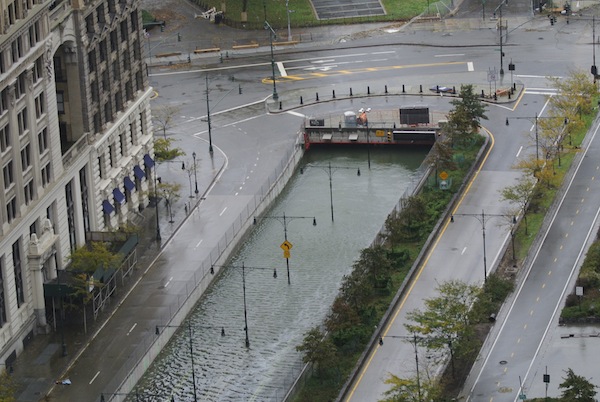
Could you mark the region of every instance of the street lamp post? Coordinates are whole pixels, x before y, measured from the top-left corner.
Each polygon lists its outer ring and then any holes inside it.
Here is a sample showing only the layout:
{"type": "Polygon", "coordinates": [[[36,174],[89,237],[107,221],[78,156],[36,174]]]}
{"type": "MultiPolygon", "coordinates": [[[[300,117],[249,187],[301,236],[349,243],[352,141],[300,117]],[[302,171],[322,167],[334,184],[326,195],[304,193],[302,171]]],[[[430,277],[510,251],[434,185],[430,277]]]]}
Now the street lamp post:
{"type": "Polygon", "coordinates": [[[213,153],[212,139],[211,124],[210,110],[209,97],[208,76],[205,77],[206,87],[206,93],[207,115],[208,131],[209,137],[209,153],[212,157],[213,153]]]}
{"type": "Polygon", "coordinates": [[[278,94],[276,88],[275,65],[274,52],[273,43],[273,39],[278,37],[275,32],[269,23],[265,19],[264,24],[264,29],[269,30],[270,45],[271,63],[272,70],[273,92],[273,99],[278,101],[278,94]]]}
{"type": "Polygon", "coordinates": [[[512,215],[504,214],[485,214],[483,209],[481,214],[455,214],[451,215],[451,222],[454,222],[454,216],[466,216],[473,217],[478,220],[481,224],[482,228],[483,250],[483,256],[484,278],[484,283],[487,283],[487,267],[486,244],[486,218],[501,217],[508,217],[512,216],[512,220],[513,226],[516,222],[516,217],[512,215]]]}
{"type": "MultiPolygon", "coordinates": [[[[244,319],[245,327],[244,325],[245,337],[245,344],[246,348],[250,348],[249,333],[248,321],[247,314],[246,287],[245,276],[245,270],[248,269],[269,270],[272,268],[258,267],[246,267],[243,262],[241,266],[229,265],[221,267],[241,268],[242,272],[242,279],[243,299],[244,319]]],[[[210,273],[214,275],[214,269],[215,265],[212,265],[210,271],[210,273]]],[[[273,278],[277,279],[277,274],[276,269],[274,269],[273,278]]]]}
{"type": "Polygon", "coordinates": [[[290,21],[290,15],[289,4],[289,0],[286,0],[286,6],[287,22],[288,40],[288,42],[292,40],[291,30],[290,21]]]}
{"type": "Polygon", "coordinates": [[[155,163],[154,168],[154,194],[155,198],[156,226],[156,239],[157,241],[161,241],[160,225],[159,221],[158,210],[158,205],[159,201],[158,197],[157,176],[157,165],[159,165],[155,163]]]}
{"type": "Polygon", "coordinates": [[[422,399],[419,368],[418,351],[417,345],[418,343],[418,338],[416,334],[413,334],[413,336],[386,335],[379,336],[379,346],[383,346],[384,343],[383,338],[396,338],[408,340],[414,345],[415,358],[416,368],[416,377],[417,385],[418,401],[421,402],[422,399]]]}
{"type": "Polygon", "coordinates": [[[193,159],[193,163],[195,180],[195,192],[197,198],[199,191],[198,187],[197,172],[196,157],[196,153],[195,150],[192,154],[193,159]]]}
{"type": "MultiPolygon", "coordinates": [[[[304,173],[304,169],[313,167],[320,168],[325,171],[328,175],[329,179],[330,201],[331,215],[332,223],[334,220],[333,193],[332,188],[332,177],[335,170],[340,169],[356,169],[353,167],[331,166],[330,161],[327,166],[311,165],[307,165],[304,167],[300,168],[300,173],[302,174],[304,173]]],[[[361,176],[360,167],[357,170],[357,176],[361,176]]]]}
{"type": "MultiPolygon", "coordinates": [[[[316,217],[294,216],[286,216],[285,213],[281,216],[265,216],[264,218],[274,219],[278,221],[283,224],[284,230],[284,243],[280,246],[287,247],[287,255],[284,250],[284,256],[286,260],[287,276],[288,284],[291,284],[289,265],[289,249],[291,249],[291,245],[288,241],[287,234],[287,222],[296,219],[313,219],[313,226],[316,226],[316,217]]],[[[256,225],[257,221],[256,216],[253,220],[253,224],[256,225]]]]}
{"type": "Polygon", "coordinates": [[[502,32],[503,28],[502,23],[502,7],[507,3],[506,0],[503,0],[496,8],[494,11],[494,17],[496,14],[496,12],[499,12],[499,29],[500,59],[500,75],[504,75],[503,62],[504,53],[503,52],[503,36],[502,32]]]}
{"type": "MultiPolygon", "coordinates": [[[[509,124],[509,119],[521,119],[534,120],[535,132],[535,138],[536,156],[536,160],[539,160],[539,144],[538,123],[539,119],[555,119],[560,117],[558,116],[538,116],[538,113],[536,112],[534,117],[507,117],[505,123],[507,127],[509,124]]],[[[567,124],[569,120],[565,117],[563,121],[563,131],[567,124]]]]}
{"type": "MultiPolygon", "coordinates": [[[[189,347],[191,359],[193,394],[195,402],[198,402],[198,397],[197,395],[194,360],[193,337],[192,327],[201,328],[213,329],[217,327],[207,326],[199,326],[193,325],[190,321],[185,325],[156,325],[155,329],[155,333],[157,336],[160,335],[160,328],[176,328],[187,327],[189,336],[189,347]]],[[[225,331],[224,327],[221,327],[221,336],[225,336],[225,331]]]]}

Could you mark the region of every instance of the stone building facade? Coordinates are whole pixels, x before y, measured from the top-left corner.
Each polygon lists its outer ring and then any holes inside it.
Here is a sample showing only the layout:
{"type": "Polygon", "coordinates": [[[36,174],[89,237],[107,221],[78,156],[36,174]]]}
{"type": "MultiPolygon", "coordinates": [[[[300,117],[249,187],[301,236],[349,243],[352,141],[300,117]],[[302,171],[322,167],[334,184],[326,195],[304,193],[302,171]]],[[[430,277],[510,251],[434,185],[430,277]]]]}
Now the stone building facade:
{"type": "Polygon", "coordinates": [[[8,366],[24,348],[30,337],[55,330],[57,318],[50,299],[44,293],[44,284],[54,280],[68,264],[70,254],[85,243],[87,232],[114,230],[134,219],[148,203],[148,189],[152,187],[153,147],[150,107],[151,90],[148,85],[145,65],[140,0],[0,0],[0,162],[3,173],[0,177],[0,324],[0,365],[8,366]]]}

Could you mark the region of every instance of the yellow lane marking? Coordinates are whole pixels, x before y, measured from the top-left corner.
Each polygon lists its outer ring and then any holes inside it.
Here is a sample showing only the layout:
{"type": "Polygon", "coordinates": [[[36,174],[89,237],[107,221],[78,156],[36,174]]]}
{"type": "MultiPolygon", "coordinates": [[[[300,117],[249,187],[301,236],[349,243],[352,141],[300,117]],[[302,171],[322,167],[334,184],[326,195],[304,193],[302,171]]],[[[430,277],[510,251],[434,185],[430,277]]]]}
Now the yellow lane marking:
{"type": "MultiPolygon", "coordinates": [[[[289,75],[282,77],[276,77],[276,82],[284,82],[287,80],[305,80],[317,78],[339,76],[339,75],[356,74],[363,73],[384,71],[413,68],[435,67],[439,67],[451,65],[456,65],[467,64],[464,62],[460,62],[433,63],[428,63],[408,65],[393,66],[371,67],[358,68],[358,69],[333,70],[326,72],[313,72],[301,74],[289,75]]],[[[262,83],[269,84],[273,82],[272,77],[262,78],[262,83]]]]}
{"type": "MultiPolygon", "coordinates": [[[[387,325],[383,332],[383,337],[385,337],[402,309],[408,298],[410,296],[415,285],[418,281],[422,273],[438,244],[440,240],[443,236],[451,220],[447,218],[444,224],[432,247],[430,249],[424,261],[419,267],[417,272],[408,289],[387,325]]],[[[481,128],[486,131],[490,137],[491,144],[480,165],[457,203],[453,213],[455,213],[469,191],[485,164],[495,144],[494,137],[490,131],[483,127],[481,128]]],[[[347,401],[351,400],[357,388],[369,367],[375,355],[379,348],[375,347],[371,352],[355,383],[346,400],[347,401]]]]}

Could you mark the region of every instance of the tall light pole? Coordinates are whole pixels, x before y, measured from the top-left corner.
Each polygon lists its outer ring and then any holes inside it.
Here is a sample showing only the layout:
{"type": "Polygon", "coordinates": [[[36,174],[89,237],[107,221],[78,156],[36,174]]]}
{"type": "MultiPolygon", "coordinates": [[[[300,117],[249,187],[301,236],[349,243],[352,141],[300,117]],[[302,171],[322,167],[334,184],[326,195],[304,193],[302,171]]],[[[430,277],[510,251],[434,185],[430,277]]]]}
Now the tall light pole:
{"type": "MultiPolygon", "coordinates": [[[[505,123],[508,127],[510,119],[521,119],[534,120],[535,130],[535,138],[536,156],[536,160],[539,160],[539,142],[538,123],[539,119],[552,119],[563,118],[558,116],[538,116],[538,113],[536,112],[534,117],[507,117],[505,123]]],[[[568,123],[568,118],[564,117],[563,120],[563,131],[568,123]]]]}
{"type": "Polygon", "coordinates": [[[485,233],[486,225],[486,218],[501,217],[512,217],[512,223],[515,224],[516,222],[516,217],[512,215],[504,214],[485,214],[483,209],[481,214],[455,214],[451,215],[451,222],[454,222],[454,216],[467,216],[472,217],[478,220],[481,224],[482,228],[483,250],[483,256],[484,278],[484,283],[487,283],[487,268],[486,245],[486,231],[485,233]]]}
{"type": "Polygon", "coordinates": [[[269,30],[270,45],[271,63],[272,70],[273,92],[273,99],[278,101],[278,96],[276,87],[275,64],[274,54],[273,41],[274,37],[276,39],[277,37],[275,32],[269,23],[265,19],[264,24],[264,29],[269,30]]]}
{"type": "MultiPolygon", "coordinates": [[[[330,201],[331,215],[332,223],[334,220],[334,211],[333,200],[332,181],[332,177],[335,170],[340,169],[356,169],[353,167],[331,166],[330,161],[327,166],[313,165],[307,165],[300,168],[300,173],[303,174],[305,169],[314,167],[323,169],[328,175],[329,179],[330,201]]],[[[361,176],[360,167],[357,170],[357,176],[361,176]]]]}
{"type": "Polygon", "coordinates": [[[156,239],[157,241],[161,241],[160,225],[159,223],[158,208],[159,201],[158,197],[157,178],[157,163],[155,163],[154,166],[154,191],[155,201],[156,223],[156,239]]]}
{"type": "Polygon", "coordinates": [[[504,53],[503,52],[503,36],[502,32],[503,28],[502,23],[502,7],[506,4],[507,4],[506,0],[503,0],[496,8],[494,11],[494,17],[496,14],[496,12],[499,12],[499,30],[500,36],[499,34],[500,54],[500,75],[504,75],[503,62],[504,53]]]}
{"type": "Polygon", "coordinates": [[[199,192],[198,187],[197,172],[196,157],[196,153],[195,150],[192,154],[193,159],[193,163],[195,180],[195,192],[197,198],[199,192]]]}
{"type": "MultiPolygon", "coordinates": [[[[246,291],[245,272],[246,269],[261,270],[269,270],[272,268],[258,267],[246,267],[243,262],[241,266],[229,265],[220,267],[241,268],[242,272],[242,279],[243,299],[244,319],[245,327],[244,325],[245,337],[245,344],[246,348],[250,347],[248,322],[247,313],[246,291]]],[[[275,268],[273,271],[273,278],[277,279],[277,272],[275,268]]],[[[212,265],[210,271],[210,273],[214,275],[214,269],[215,265],[212,265]]]]}
{"type": "MultiPolygon", "coordinates": [[[[313,219],[313,226],[317,225],[315,217],[295,216],[286,216],[285,213],[281,216],[265,216],[264,218],[272,219],[276,220],[282,224],[284,228],[284,241],[280,247],[284,250],[284,257],[286,261],[287,274],[288,284],[291,284],[289,265],[289,259],[290,257],[289,252],[293,246],[289,242],[287,236],[287,222],[292,220],[299,219],[313,219]]],[[[256,226],[257,222],[256,216],[253,220],[253,222],[256,226]]]]}
{"type": "MultiPolygon", "coordinates": [[[[156,325],[155,329],[155,333],[157,336],[160,335],[160,328],[176,328],[187,327],[189,336],[189,347],[191,359],[192,373],[193,393],[194,401],[198,402],[198,398],[196,386],[195,369],[194,357],[193,338],[193,327],[202,328],[213,329],[218,327],[204,326],[199,326],[193,325],[190,321],[185,325],[156,325]]],[[[221,327],[221,336],[225,336],[225,331],[224,327],[221,327]]]]}
{"type": "Polygon", "coordinates": [[[290,15],[289,4],[289,0],[286,0],[286,6],[287,22],[288,40],[288,42],[292,40],[291,30],[290,21],[290,15]]]}
{"type": "Polygon", "coordinates": [[[420,402],[422,401],[422,397],[420,379],[419,367],[418,352],[417,343],[418,345],[418,338],[416,334],[413,334],[413,336],[386,335],[379,336],[379,346],[383,346],[384,343],[383,338],[398,338],[408,340],[414,345],[415,358],[416,368],[416,377],[417,385],[418,401],[420,402]]]}
{"type": "Polygon", "coordinates": [[[205,77],[206,87],[206,93],[207,115],[208,131],[209,137],[209,152],[212,157],[213,153],[212,139],[211,124],[210,110],[209,97],[208,76],[205,77]]]}

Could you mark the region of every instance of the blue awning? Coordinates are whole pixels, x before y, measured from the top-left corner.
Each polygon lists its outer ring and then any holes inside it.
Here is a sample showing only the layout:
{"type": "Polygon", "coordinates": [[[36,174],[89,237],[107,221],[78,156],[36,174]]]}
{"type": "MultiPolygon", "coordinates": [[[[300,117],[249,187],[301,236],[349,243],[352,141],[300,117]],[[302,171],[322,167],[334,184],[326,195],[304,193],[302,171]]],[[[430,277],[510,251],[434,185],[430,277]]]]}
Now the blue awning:
{"type": "Polygon", "coordinates": [[[125,197],[124,195],[119,188],[115,188],[114,190],[113,188],[113,194],[115,201],[121,204],[125,203],[125,197]]]}
{"type": "Polygon", "coordinates": [[[138,180],[143,180],[141,179],[145,178],[145,173],[141,168],[140,166],[136,165],[134,168],[134,174],[137,179],[138,177],[138,180]]]}
{"type": "Polygon", "coordinates": [[[153,160],[150,156],[149,154],[145,154],[143,158],[145,166],[149,168],[152,168],[154,165],[155,164],[153,160]]]}
{"type": "Polygon", "coordinates": [[[128,175],[124,179],[124,185],[127,190],[131,192],[132,191],[135,189],[135,185],[128,175]]]}
{"type": "Polygon", "coordinates": [[[104,213],[108,215],[115,211],[115,209],[111,203],[107,200],[104,200],[102,204],[104,213]]]}

